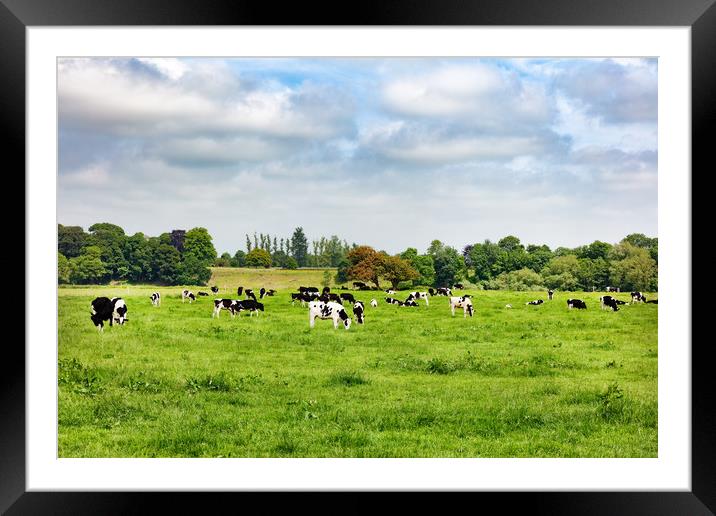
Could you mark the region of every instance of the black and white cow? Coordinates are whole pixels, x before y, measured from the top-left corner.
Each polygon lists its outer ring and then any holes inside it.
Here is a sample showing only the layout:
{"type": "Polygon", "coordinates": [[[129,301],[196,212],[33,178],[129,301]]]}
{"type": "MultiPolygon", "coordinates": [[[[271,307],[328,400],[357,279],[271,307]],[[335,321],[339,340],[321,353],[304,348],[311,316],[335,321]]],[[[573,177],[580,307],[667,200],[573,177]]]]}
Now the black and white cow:
{"type": "Polygon", "coordinates": [[[244,300],[237,300],[234,305],[233,308],[235,312],[245,311],[249,311],[250,316],[254,314],[259,315],[259,311],[264,311],[264,304],[253,299],[248,299],[244,300]]]}
{"type": "Polygon", "coordinates": [[[627,302],[613,298],[617,305],[623,305],[627,304],[627,302]]]}
{"type": "Polygon", "coordinates": [[[366,286],[366,284],[362,282],[356,281],[352,283],[352,284],[354,288],[359,289],[366,286]]]}
{"type": "Polygon", "coordinates": [[[252,299],[255,301],[257,301],[257,299],[252,289],[246,289],[245,288],[244,293],[247,299],[252,299]]]}
{"type": "Polygon", "coordinates": [[[156,307],[160,306],[161,302],[161,296],[160,292],[154,292],[150,297],[152,305],[156,307]]]}
{"type": "Polygon", "coordinates": [[[323,294],[329,294],[331,290],[330,287],[326,286],[324,286],[321,292],[323,294]]]}
{"type": "Polygon", "coordinates": [[[236,312],[235,305],[238,301],[229,299],[214,299],[214,309],[212,314],[212,318],[217,317],[218,319],[221,309],[226,310],[230,313],[232,318],[233,318],[236,312]]]}
{"type": "Polygon", "coordinates": [[[297,300],[301,302],[301,306],[304,307],[307,302],[313,301],[317,299],[317,293],[299,292],[301,293],[291,293],[292,306],[297,300]]]}
{"type": "Polygon", "coordinates": [[[544,300],[540,299],[535,300],[531,301],[530,301],[525,304],[527,305],[539,305],[544,303],[544,300]]]}
{"type": "Polygon", "coordinates": [[[551,289],[549,289],[547,293],[548,295],[548,300],[553,300],[554,291],[551,289]]]}
{"type": "Polygon", "coordinates": [[[237,296],[241,296],[243,292],[243,286],[239,286],[237,289],[237,296]]]}
{"type": "Polygon", "coordinates": [[[642,302],[646,302],[647,301],[646,297],[641,293],[643,292],[638,292],[634,291],[636,292],[631,292],[631,295],[632,303],[642,302]]]}
{"type": "Polygon", "coordinates": [[[198,293],[197,291],[197,296],[209,296],[209,294],[203,291],[199,291],[198,293]]]}
{"type": "Polygon", "coordinates": [[[343,306],[339,304],[332,302],[325,303],[320,301],[313,301],[309,303],[309,324],[310,328],[313,328],[315,324],[315,319],[333,319],[334,329],[338,328],[339,320],[343,324],[345,329],[348,330],[351,324],[351,320],[343,306]]]}
{"type": "Polygon", "coordinates": [[[431,287],[429,289],[428,287],[428,292],[431,296],[435,296],[436,294],[435,290],[431,287]]]}
{"type": "Polygon", "coordinates": [[[455,308],[463,308],[464,316],[465,318],[469,314],[472,318],[474,310],[472,302],[469,296],[464,296],[460,297],[450,297],[450,305],[452,316],[455,316],[455,308]]]}
{"type": "Polygon", "coordinates": [[[403,302],[401,306],[417,307],[419,306],[417,302],[413,299],[408,299],[404,302],[403,302]]]}
{"type": "Polygon", "coordinates": [[[389,295],[395,295],[396,293],[396,291],[392,289],[389,289],[385,290],[385,293],[389,295]]]}
{"type": "Polygon", "coordinates": [[[587,309],[587,305],[586,304],[583,300],[577,299],[567,299],[567,305],[569,309],[575,308],[578,309],[587,309]]]}
{"type": "Polygon", "coordinates": [[[267,291],[266,290],[264,287],[261,287],[259,293],[260,293],[259,298],[259,299],[263,299],[263,298],[266,294],[267,291]]]}
{"type": "Polygon", "coordinates": [[[364,312],[365,310],[364,303],[361,301],[356,301],[353,305],[353,312],[356,318],[357,324],[364,324],[364,320],[365,316],[364,312]]]}
{"type": "Polygon", "coordinates": [[[371,307],[375,308],[376,307],[378,306],[378,303],[376,299],[372,299],[370,303],[371,307]]]}
{"type": "Polygon", "coordinates": [[[618,311],[619,309],[618,305],[616,301],[612,296],[606,295],[600,297],[601,309],[604,309],[605,307],[612,308],[613,311],[618,311]]]}
{"type": "Polygon", "coordinates": [[[211,292],[215,294],[219,292],[219,288],[217,286],[213,286],[210,288],[211,292]]]}
{"type": "Polygon", "coordinates": [[[415,300],[422,299],[426,302],[426,306],[429,306],[429,299],[428,301],[429,293],[427,292],[421,292],[415,291],[417,292],[411,292],[408,297],[408,300],[415,300]]]}
{"type": "Polygon", "coordinates": [[[464,289],[464,285],[461,283],[456,283],[455,285],[454,283],[453,289],[457,290],[461,290],[464,289]]]}
{"type": "Polygon", "coordinates": [[[341,293],[340,296],[340,298],[345,300],[351,303],[355,303],[355,299],[353,295],[349,293],[341,293]]]}
{"type": "Polygon", "coordinates": [[[91,303],[91,320],[101,333],[104,326],[104,321],[108,321],[111,327],[115,321],[122,326],[127,319],[127,308],[126,304],[122,298],[117,297],[110,299],[106,297],[96,297],[91,303]]]}
{"type": "Polygon", "coordinates": [[[336,302],[342,305],[342,299],[340,296],[340,295],[333,293],[327,293],[328,301],[331,301],[336,302]]]}
{"type": "Polygon", "coordinates": [[[404,303],[401,301],[397,299],[389,297],[388,297],[384,299],[386,300],[385,301],[390,304],[394,304],[399,306],[403,306],[404,303]]]}
{"type": "Polygon", "coordinates": [[[436,288],[436,294],[434,295],[439,295],[446,296],[450,297],[452,293],[451,289],[446,287],[436,288]]]}
{"type": "Polygon", "coordinates": [[[186,289],[182,291],[182,302],[183,304],[185,299],[189,299],[189,303],[191,304],[192,302],[196,300],[196,296],[190,291],[186,289]]]}

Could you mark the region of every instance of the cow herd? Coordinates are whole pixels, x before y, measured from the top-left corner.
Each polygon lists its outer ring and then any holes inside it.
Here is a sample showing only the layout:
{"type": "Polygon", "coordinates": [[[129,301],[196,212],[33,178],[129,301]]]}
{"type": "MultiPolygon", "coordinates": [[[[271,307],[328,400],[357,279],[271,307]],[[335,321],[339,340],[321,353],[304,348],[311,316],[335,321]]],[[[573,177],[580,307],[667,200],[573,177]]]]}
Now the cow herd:
{"type": "MultiPolygon", "coordinates": [[[[290,294],[292,306],[298,300],[302,307],[309,306],[309,327],[314,328],[316,319],[332,320],[334,329],[341,325],[348,331],[352,320],[344,303],[350,308],[358,325],[365,324],[366,315],[365,302],[356,299],[352,293],[345,292],[338,294],[332,293],[330,288],[326,286],[321,291],[316,287],[308,287],[300,286],[298,291],[290,294]]],[[[404,301],[391,296],[384,299],[386,303],[402,307],[419,307],[418,301],[424,301],[426,307],[430,306],[429,297],[444,296],[448,298],[451,313],[454,317],[456,309],[462,309],[464,318],[475,314],[471,295],[453,296],[451,288],[441,288],[410,292],[404,301]]],[[[245,299],[217,298],[213,300],[212,318],[218,318],[224,309],[233,317],[243,312],[249,312],[249,317],[265,310],[264,304],[258,300],[268,296],[274,296],[278,291],[271,289],[259,288],[259,299],[251,288],[238,287],[237,296],[245,295],[245,299]]],[[[91,302],[91,320],[101,333],[107,320],[112,327],[114,323],[122,325],[127,321],[127,305],[122,298],[98,297],[91,302]]],[[[610,295],[604,295],[599,298],[602,309],[619,310],[619,306],[629,303],[610,295]]],[[[631,292],[631,304],[640,303],[658,304],[658,300],[649,300],[640,292],[631,292]]],[[[581,299],[568,298],[567,309],[587,309],[586,303],[581,299]]],[[[190,304],[197,300],[197,295],[185,288],[181,293],[182,304],[187,300],[190,304]]],[[[161,307],[161,292],[153,292],[150,297],[151,304],[155,307],[161,307]]],[[[542,298],[524,303],[528,305],[540,305],[546,303],[542,298]]],[[[354,282],[354,287],[358,290],[373,290],[358,282],[354,282]]],[[[371,299],[370,304],[371,308],[378,308],[378,300],[371,299]]],[[[548,300],[553,300],[554,290],[547,291],[548,300]]],[[[395,295],[397,291],[390,289],[384,291],[390,295],[395,295]]],[[[210,289],[215,295],[220,291],[217,286],[210,289]]],[[[206,296],[209,294],[199,291],[198,296],[206,296]]],[[[505,308],[512,308],[512,304],[507,304],[505,308]]],[[[620,292],[615,287],[611,292],[620,292]]],[[[455,288],[463,288],[459,283],[455,288]]]]}

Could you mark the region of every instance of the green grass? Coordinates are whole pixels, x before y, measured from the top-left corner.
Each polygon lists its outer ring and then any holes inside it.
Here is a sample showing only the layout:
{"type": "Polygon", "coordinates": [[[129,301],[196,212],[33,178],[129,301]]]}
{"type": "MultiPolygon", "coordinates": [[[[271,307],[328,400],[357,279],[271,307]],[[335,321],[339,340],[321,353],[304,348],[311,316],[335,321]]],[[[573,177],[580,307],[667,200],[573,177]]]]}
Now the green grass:
{"type": "Polygon", "coordinates": [[[540,292],[471,292],[476,310],[474,318],[451,317],[446,297],[431,298],[431,307],[403,308],[385,304],[383,292],[354,293],[366,306],[366,325],[334,330],[331,321],[320,321],[309,331],[307,309],[290,305],[288,289],[301,284],[319,286],[323,271],[258,271],[216,269],[214,281],[228,298],[236,286],[277,288],[278,296],[264,299],[267,311],[258,317],[211,318],[213,296],[182,304],[179,287],[111,286],[59,288],[59,457],[657,457],[657,305],[623,306],[619,313],[599,310],[598,293],[555,293],[555,299],[540,306],[524,306],[526,301],[547,296],[540,292]],[[121,296],[127,301],[129,321],[124,327],[107,327],[100,336],[89,320],[89,303],[96,295],[121,296]],[[567,296],[586,300],[589,310],[566,310],[567,296]],[[162,307],[152,307],[148,295],[156,289],[163,293],[162,307]],[[377,309],[367,305],[374,296],[380,303],[377,309]]]}

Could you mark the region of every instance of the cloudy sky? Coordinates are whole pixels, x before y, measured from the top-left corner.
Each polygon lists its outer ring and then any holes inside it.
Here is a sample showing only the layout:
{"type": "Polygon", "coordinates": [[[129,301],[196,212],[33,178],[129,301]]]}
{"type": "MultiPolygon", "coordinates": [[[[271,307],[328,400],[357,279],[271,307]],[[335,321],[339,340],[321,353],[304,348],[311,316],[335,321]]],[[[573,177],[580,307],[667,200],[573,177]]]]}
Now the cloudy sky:
{"type": "Polygon", "coordinates": [[[244,249],[246,233],[260,232],[289,237],[295,227],[302,226],[309,239],[333,235],[395,253],[411,246],[423,251],[436,238],[456,247],[512,234],[527,242],[570,247],[597,240],[616,242],[633,231],[657,237],[657,61],[653,59],[536,59],[418,58],[346,59],[72,58],[58,61],[59,160],[58,223],[87,227],[97,221],[119,224],[130,234],[139,231],[154,236],[166,231],[202,226],[210,230],[218,252],[244,249]]]}

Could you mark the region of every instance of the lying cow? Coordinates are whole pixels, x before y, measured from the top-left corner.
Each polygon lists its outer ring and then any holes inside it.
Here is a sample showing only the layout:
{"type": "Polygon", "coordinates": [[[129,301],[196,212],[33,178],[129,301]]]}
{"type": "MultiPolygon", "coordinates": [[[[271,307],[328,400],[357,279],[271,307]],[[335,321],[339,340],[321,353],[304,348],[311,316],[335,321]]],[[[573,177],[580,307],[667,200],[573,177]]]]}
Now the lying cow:
{"type": "Polygon", "coordinates": [[[587,306],[585,302],[579,299],[568,299],[567,301],[567,305],[569,309],[575,308],[578,309],[587,309],[587,306]]]}
{"type": "Polygon", "coordinates": [[[332,302],[325,303],[320,301],[313,301],[309,303],[309,324],[310,328],[313,328],[315,324],[315,319],[333,319],[334,329],[338,328],[339,321],[343,323],[345,329],[348,330],[351,324],[351,320],[343,306],[339,304],[332,302]]]}
{"type": "Polygon", "coordinates": [[[211,292],[215,294],[219,292],[219,288],[217,286],[213,286],[210,288],[211,292]]]}
{"type": "Polygon", "coordinates": [[[616,299],[611,296],[607,295],[600,297],[601,309],[604,309],[605,307],[612,308],[613,311],[618,311],[619,309],[616,299]]]}
{"type": "Polygon", "coordinates": [[[276,290],[274,289],[270,289],[266,291],[266,296],[274,296],[276,294],[276,290]]]}
{"type": "Polygon", "coordinates": [[[121,298],[117,297],[110,299],[106,297],[96,297],[91,303],[91,320],[101,333],[104,326],[104,321],[109,321],[109,325],[113,326],[114,321],[121,325],[123,325],[127,319],[127,307],[125,301],[121,298]]]}
{"type": "Polygon", "coordinates": [[[392,289],[388,289],[384,291],[389,295],[395,295],[396,293],[396,291],[392,289]]]}
{"type": "Polygon", "coordinates": [[[632,303],[642,302],[646,302],[647,301],[645,296],[640,292],[631,292],[631,295],[632,303]]]}
{"type": "Polygon", "coordinates": [[[365,309],[364,305],[362,301],[356,301],[353,306],[353,312],[356,318],[357,324],[364,324],[364,320],[365,316],[364,313],[365,309]]]}
{"type": "Polygon", "coordinates": [[[463,296],[461,297],[450,297],[450,305],[452,316],[455,316],[455,308],[463,308],[464,316],[465,318],[469,314],[471,318],[473,315],[473,305],[471,300],[469,296],[463,296]]]}
{"type": "Polygon", "coordinates": [[[209,296],[209,294],[203,291],[200,291],[196,293],[198,294],[196,295],[201,296],[209,296]]]}
{"type": "Polygon", "coordinates": [[[191,302],[196,300],[196,296],[190,291],[186,289],[182,291],[182,302],[183,304],[185,299],[189,299],[189,304],[193,303],[191,302]]]}
{"type": "Polygon", "coordinates": [[[451,296],[452,292],[450,288],[444,287],[440,287],[442,288],[437,288],[434,295],[451,296]]]}
{"type": "Polygon", "coordinates": [[[400,306],[402,306],[404,303],[401,301],[397,299],[389,297],[388,297],[384,299],[386,300],[385,301],[390,304],[394,304],[400,306]]]}
{"type": "Polygon", "coordinates": [[[539,305],[544,303],[545,302],[541,299],[537,299],[537,300],[530,301],[525,304],[527,305],[539,305]]]}
{"type": "Polygon", "coordinates": [[[156,307],[160,306],[161,300],[161,296],[160,292],[154,292],[150,297],[152,305],[156,307]]]}
{"type": "Polygon", "coordinates": [[[404,302],[403,302],[401,306],[405,306],[416,307],[420,306],[416,303],[418,302],[412,299],[408,299],[404,302]]]}
{"type": "Polygon", "coordinates": [[[453,289],[457,290],[461,290],[464,289],[464,285],[461,283],[456,283],[455,285],[454,283],[453,289]]]}

